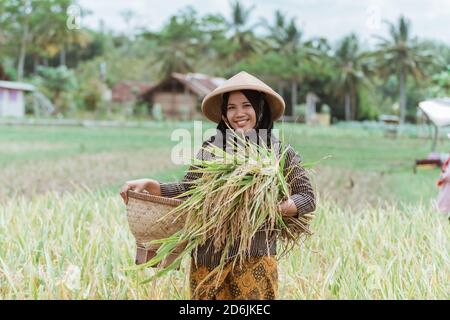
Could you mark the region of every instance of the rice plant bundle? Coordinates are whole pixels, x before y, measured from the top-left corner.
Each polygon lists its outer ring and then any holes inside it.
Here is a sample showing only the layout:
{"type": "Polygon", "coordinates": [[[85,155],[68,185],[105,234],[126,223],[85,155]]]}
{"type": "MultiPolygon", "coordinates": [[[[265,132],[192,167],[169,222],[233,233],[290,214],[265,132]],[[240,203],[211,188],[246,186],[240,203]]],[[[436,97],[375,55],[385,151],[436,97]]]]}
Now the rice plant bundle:
{"type": "MultiPolygon", "coordinates": [[[[190,189],[178,197],[184,197],[188,196],[186,200],[169,213],[177,219],[185,219],[184,228],[167,238],[151,242],[160,246],[155,257],[137,268],[143,268],[156,265],[175,249],[181,243],[186,242],[187,246],[174,262],[144,282],[150,281],[178,267],[185,256],[189,256],[191,252],[211,238],[216,252],[221,251],[221,259],[217,268],[219,276],[227,262],[231,262],[233,266],[242,263],[249,254],[252,239],[257,231],[264,230],[269,234],[273,232],[283,241],[286,251],[292,247],[302,235],[311,235],[308,225],[312,215],[304,215],[299,218],[284,218],[279,211],[279,204],[289,197],[289,187],[284,174],[284,167],[286,156],[286,148],[280,154],[265,145],[258,145],[236,134],[237,142],[228,142],[235,152],[231,154],[212,144],[206,147],[204,151],[213,155],[211,160],[193,159],[194,168],[191,172],[201,173],[200,178],[193,181],[190,189]],[[231,260],[227,260],[230,250],[238,242],[238,250],[231,260]]],[[[307,167],[308,163],[302,166],[307,167]]]]}

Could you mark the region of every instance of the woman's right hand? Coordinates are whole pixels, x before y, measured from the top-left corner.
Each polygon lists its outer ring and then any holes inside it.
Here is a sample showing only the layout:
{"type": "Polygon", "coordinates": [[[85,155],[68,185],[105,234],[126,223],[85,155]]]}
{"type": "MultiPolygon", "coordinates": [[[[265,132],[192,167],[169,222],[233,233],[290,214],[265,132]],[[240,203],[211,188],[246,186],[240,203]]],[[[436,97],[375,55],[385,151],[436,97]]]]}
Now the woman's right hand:
{"type": "Polygon", "coordinates": [[[145,190],[149,192],[151,194],[160,196],[161,195],[160,186],[159,182],[155,180],[151,179],[137,179],[139,180],[134,180],[128,181],[123,185],[120,191],[120,194],[123,199],[125,204],[129,203],[128,202],[127,191],[130,190],[137,192],[141,192],[145,190]]]}

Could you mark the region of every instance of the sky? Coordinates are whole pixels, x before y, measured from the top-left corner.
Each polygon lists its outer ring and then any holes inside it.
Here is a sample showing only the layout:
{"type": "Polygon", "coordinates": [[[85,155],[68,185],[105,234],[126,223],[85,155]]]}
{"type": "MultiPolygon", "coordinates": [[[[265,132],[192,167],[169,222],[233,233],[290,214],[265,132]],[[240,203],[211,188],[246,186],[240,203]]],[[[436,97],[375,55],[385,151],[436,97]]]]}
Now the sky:
{"type": "MultiPolygon", "coordinates": [[[[345,35],[354,32],[365,42],[371,45],[375,40],[373,34],[386,34],[386,26],[382,21],[396,21],[401,14],[412,20],[412,33],[422,38],[438,40],[450,44],[450,0],[301,0],[241,0],[240,3],[247,7],[254,6],[251,21],[256,23],[261,16],[273,22],[274,13],[278,8],[289,17],[295,17],[298,25],[303,31],[304,39],[320,36],[329,39],[332,43],[337,41],[345,35]]],[[[210,13],[221,13],[226,17],[230,16],[230,0],[95,0],[77,0],[81,6],[91,11],[91,14],[81,19],[81,25],[93,28],[98,28],[100,19],[104,21],[106,27],[115,31],[127,33],[134,27],[144,27],[150,30],[157,31],[167,22],[170,16],[190,5],[197,11],[200,16],[210,13]],[[127,25],[121,13],[128,10],[134,11],[135,17],[127,25]]]]}

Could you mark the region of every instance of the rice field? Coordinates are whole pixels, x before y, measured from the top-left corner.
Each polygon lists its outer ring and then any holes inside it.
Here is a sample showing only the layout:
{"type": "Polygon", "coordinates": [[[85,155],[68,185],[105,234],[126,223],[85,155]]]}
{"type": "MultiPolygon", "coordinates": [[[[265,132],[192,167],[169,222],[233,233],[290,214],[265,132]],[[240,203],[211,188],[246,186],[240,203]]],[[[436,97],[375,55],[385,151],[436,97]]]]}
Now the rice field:
{"type": "MultiPolygon", "coordinates": [[[[124,272],[125,268],[133,264],[134,246],[133,238],[128,231],[123,204],[114,193],[80,190],[75,193],[62,196],[52,193],[36,196],[30,201],[19,198],[5,202],[0,209],[0,296],[4,299],[188,299],[188,264],[186,260],[180,270],[150,284],[138,285],[139,281],[151,275],[155,271],[124,272]]],[[[359,212],[346,211],[330,203],[322,203],[312,226],[315,235],[290,255],[281,259],[280,268],[280,298],[287,299],[448,299],[450,290],[449,277],[449,258],[450,236],[447,220],[438,215],[428,205],[412,206],[401,210],[395,206],[385,209],[368,208],[359,212]]]]}
{"type": "MultiPolygon", "coordinates": [[[[149,276],[155,270],[125,271],[134,261],[134,242],[127,225],[125,207],[118,193],[119,185],[132,178],[150,177],[166,181],[181,179],[185,167],[163,162],[170,154],[170,149],[175,143],[170,140],[170,132],[177,123],[151,129],[20,127],[0,127],[0,176],[5,183],[0,194],[0,299],[187,299],[189,261],[185,261],[181,270],[147,285],[139,285],[139,281],[149,276]]],[[[318,208],[311,228],[315,235],[289,255],[279,260],[280,299],[450,299],[450,235],[448,219],[436,211],[433,204],[437,191],[435,184],[439,170],[422,170],[414,175],[411,169],[412,161],[429,152],[427,141],[410,138],[388,140],[378,133],[358,129],[338,128],[323,129],[291,126],[288,139],[305,161],[312,161],[330,153],[334,158],[315,169],[315,184],[319,191],[318,208]]],[[[446,146],[444,141],[440,146],[444,152],[446,146]]]]}

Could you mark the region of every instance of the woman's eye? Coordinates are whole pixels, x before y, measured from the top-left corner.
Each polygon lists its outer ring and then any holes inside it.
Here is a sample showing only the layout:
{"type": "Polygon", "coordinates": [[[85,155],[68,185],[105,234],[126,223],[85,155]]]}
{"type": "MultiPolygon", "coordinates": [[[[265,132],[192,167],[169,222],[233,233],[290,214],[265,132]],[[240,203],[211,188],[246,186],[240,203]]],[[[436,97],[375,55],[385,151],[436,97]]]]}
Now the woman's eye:
{"type": "Polygon", "coordinates": [[[251,107],[251,105],[249,104],[245,104],[244,107],[251,107]]]}
{"type": "Polygon", "coordinates": [[[234,109],[236,107],[232,106],[230,106],[229,105],[228,110],[234,109]]]}

